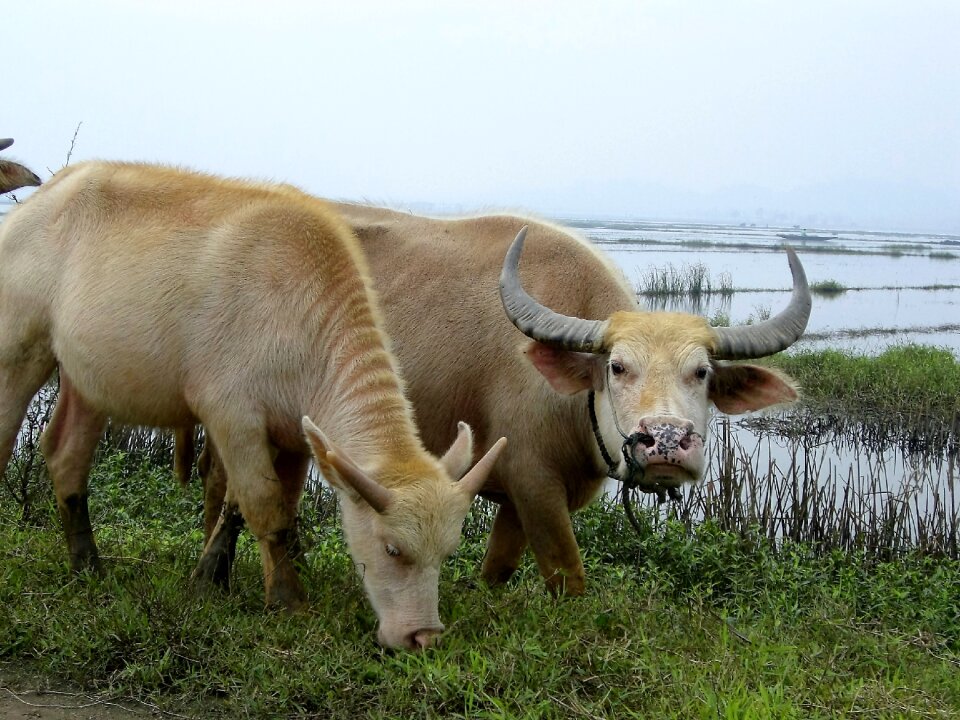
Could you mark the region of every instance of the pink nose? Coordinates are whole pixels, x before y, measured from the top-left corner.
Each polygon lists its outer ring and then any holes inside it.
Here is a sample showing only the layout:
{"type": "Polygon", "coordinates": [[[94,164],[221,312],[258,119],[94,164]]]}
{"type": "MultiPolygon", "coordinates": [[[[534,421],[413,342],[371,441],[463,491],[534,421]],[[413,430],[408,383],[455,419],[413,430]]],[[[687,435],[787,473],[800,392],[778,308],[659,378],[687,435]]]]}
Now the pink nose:
{"type": "Polygon", "coordinates": [[[668,417],[648,417],[641,419],[633,433],[639,437],[635,452],[637,461],[642,465],[666,464],[685,465],[691,456],[703,450],[703,437],[694,431],[693,423],[678,418],[668,417]]]}

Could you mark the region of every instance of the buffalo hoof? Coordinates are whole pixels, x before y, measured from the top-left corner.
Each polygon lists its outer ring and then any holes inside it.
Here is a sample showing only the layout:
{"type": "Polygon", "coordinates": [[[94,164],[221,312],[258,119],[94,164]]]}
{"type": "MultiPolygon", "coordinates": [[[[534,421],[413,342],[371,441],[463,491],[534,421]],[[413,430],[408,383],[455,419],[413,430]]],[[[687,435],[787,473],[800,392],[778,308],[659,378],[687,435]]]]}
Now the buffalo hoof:
{"type": "Polygon", "coordinates": [[[225,590],[229,590],[231,572],[235,556],[238,537],[244,525],[243,517],[235,506],[224,506],[222,522],[218,524],[199,561],[192,575],[192,579],[199,585],[215,586],[225,590]]]}
{"type": "Polygon", "coordinates": [[[228,554],[207,552],[200,559],[190,578],[196,586],[202,588],[216,587],[225,591],[229,589],[231,565],[231,559],[228,554]]]}
{"type": "Polygon", "coordinates": [[[558,572],[546,580],[547,590],[555,597],[563,596],[576,597],[582,596],[585,592],[585,581],[584,577],[570,576],[564,576],[560,570],[558,572]]]}
{"type": "Polygon", "coordinates": [[[70,554],[70,568],[71,572],[76,574],[85,573],[90,573],[101,577],[104,573],[104,568],[99,556],[96,546],[92,541],[86,543],[80,542],[75,544],[70,554]]]}
{"type": "Polygon", "coordinates": [[[496,587],[504,585],[512,578],[517,569],[516,567],[501,567],[492,569],[484,569],[482,572],[482,577],[485,583],[491,587],[496,587]]]}
{"type": "Polygon", "coordinates": [[[308,603],[305,591],[302,585],[298,581],[295,583],[276,583],[267,591],[266,607],[281,609],[291,613],[296,613],[307,609],[308,603]]]}

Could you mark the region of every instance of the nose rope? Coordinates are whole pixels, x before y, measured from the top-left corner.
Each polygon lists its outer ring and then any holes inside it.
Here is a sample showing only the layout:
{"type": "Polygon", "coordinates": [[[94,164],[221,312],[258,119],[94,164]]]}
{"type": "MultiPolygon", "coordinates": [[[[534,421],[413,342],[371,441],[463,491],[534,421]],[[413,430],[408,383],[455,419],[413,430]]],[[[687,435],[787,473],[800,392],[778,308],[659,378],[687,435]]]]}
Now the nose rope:
{"type": "Polygon", "coordinates": [[[593,433],[602,457],[608,467],[607,477],[620,481],[621,479],[617,473],[617,467],[606,448],[600,433],[595,408],[595,392],[591,389],[588,394],[588,409],[593,433]]]}
{"type": "Polygon", "coordinates": [[[605,386],[608,392],[607,393],[608,400],[616,429],[624,440],[629,440],[629,436],[624,432],[620,426],[612,397],[610,378],[610,366],[608,362],[605,377],[605,386]]]}
{"type": "Polygon", "coordinates": [[[627,466],[627,480],[620,480],[626,485],[634,484],[649,492],[656,492],[657,484],[649,488],[634,480],[635,476],[643,477],[645,471],[636,460],[635,451],[638,444],[642,441],[653,440],[652,436],[646,433],[634,433],[628,436],[621,427],[617,415],[612,396],[612,384],[610,380],[610,364],[607,363],[605,379],[606,394],[616,429],[624,441],[621,450],[622,457],[627,466]]]}

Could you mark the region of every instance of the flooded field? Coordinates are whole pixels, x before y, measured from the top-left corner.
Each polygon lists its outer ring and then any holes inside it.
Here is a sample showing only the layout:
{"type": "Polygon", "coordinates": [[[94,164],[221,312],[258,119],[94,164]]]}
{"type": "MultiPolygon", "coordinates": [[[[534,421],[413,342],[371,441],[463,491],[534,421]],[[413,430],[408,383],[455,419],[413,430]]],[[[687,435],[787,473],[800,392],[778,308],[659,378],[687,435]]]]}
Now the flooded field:
{"type": "MultiPolygon", "coordinates": [[[[797,347],[840,347],[874,353],[894,343],[915,342],[949,348],[960,358],[960,236],[838,231],[831,241],[791,241],[803,261],[810,284],[831,281],[848,290],[827,294],[816,294],[807,336],[797,347]]],[[[703,263],[717,286],[723,278],[733,289],[732,294],[712,294],[699,297],[642,297],[645,305],[652,308],[695,312],[709,317],[722,316],[735,325],[782,306],[791,281],[778,232],[800,232],[794,229],[657,223],[595,223],[568,219],[568,223],[602,247],[620,265],[629,281],[639,286],[649,268],[672,266],[679,269],[703,263]]]]}
{"type": "MultiPolygon", "coordinates": [[[[960,493],[955,432],[923,432],[886,434],[834,418],[812,416],[801,412],[740,419],[717,415],[711,420],[708,468],[703,482],[684,490],[681,502],[658,505],[654,495],[633,497],[637,505],[656,509],[662,518],[676,518],[688,525],[712,518],[724,527],[744,534],[759,533],[775,541],[786,539],[811,542],[827,550],[862,551],[881,556],[896,554],[921,546],[925,551],[960,556],[960,493]]],[[[612,496],[620,495],[621,488],[611,481],[606,491],[612,496]]]]}

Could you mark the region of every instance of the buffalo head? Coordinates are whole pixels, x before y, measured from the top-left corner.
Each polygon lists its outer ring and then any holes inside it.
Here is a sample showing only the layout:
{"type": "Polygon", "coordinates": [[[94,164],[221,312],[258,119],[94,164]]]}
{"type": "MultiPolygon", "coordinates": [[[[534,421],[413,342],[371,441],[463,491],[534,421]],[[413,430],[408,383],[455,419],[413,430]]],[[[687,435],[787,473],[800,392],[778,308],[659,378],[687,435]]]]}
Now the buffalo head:
{"type": "Polygon", "coordinates": [[[750,326],[712,328],[703,317],[683,313],[619,311],[604,320],[588,320],[559,314],[534,300],[521,286],[518,267],[527,229],[523,227],[506,255],[500,280],[501,300],[512,323],[533,341],[526,351],[531,362],[557,392],[571,394],[592,390],[598,444],[607,455],[611,476],[648,491],[675,493],[678,485],[701,478],[705,463],[704,441],[710,402],[723,412],[737,414],[796,400],[799,395],[793,381],[781,373],[760,366],[724,362],[770,355],[787,348],[802,335],[810,315],[811,299],[803,267],[793,250],[786,249],[795,287],[788,307],[773,318],[750,326]]]}
{"type": "Polygon", "coordinates": [[[302,420],[304,431],[323,475],[339,494],[345,538],[379,622],[378,641],[386,647],[419,650],[432,645],[444,629],[439,616],[439,578],[441,565],[457,548],[463,522],[473,500],[483,484],[507,441],[503,437],[471,468],[473,448],[472,432],[467,424],[460,422],[458,437],[442,459],[411,456],[407,461],[366,472],[306,417],[302,420]]]}

